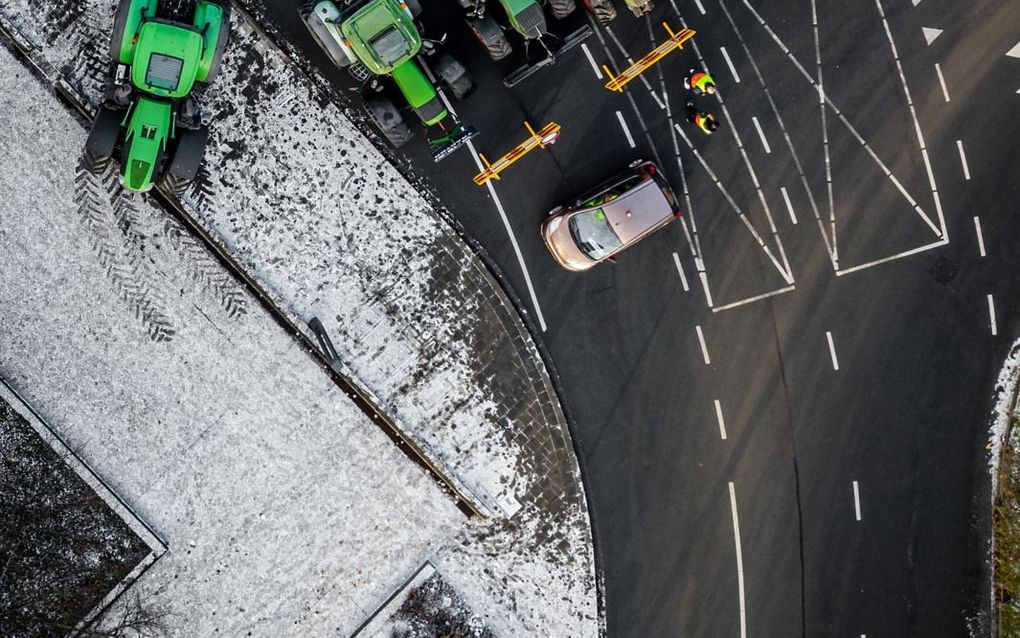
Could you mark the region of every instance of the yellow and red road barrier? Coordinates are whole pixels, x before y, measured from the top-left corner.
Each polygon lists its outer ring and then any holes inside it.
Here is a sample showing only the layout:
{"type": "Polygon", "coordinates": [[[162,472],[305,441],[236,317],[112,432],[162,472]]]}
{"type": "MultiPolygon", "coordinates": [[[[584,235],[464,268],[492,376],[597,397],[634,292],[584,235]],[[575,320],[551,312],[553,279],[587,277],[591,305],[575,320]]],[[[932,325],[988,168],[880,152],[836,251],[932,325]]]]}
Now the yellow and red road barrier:
{"type": "Polygon", "coordinates": [[[605,85],[607,89],[619,92],[623,92],[623,87],[674,50],[682,49],[684,43],[695,35],[696,31],[686,28],[677,33],[673,32],[664,21],[663,26],[668,34],[669,38],[629,67],[625,69],[618,75],[614,76],[606,64],[602,66],[609,80],[605,85]]]}
{"type": "Polygon", "coordinates": [[[536,148],[545,148],[554,143],[559,136],[561,131],[560,125],[554,122],[550,122],[538,131],[534,130],[526,120],[524,124],[530,134],[528,138],[491,164],[482,153],[478,154],[485,168],[473,178],[474,183],[480,186],[493,179],[500,180],[500,174],[528,153],[536,148]]]}

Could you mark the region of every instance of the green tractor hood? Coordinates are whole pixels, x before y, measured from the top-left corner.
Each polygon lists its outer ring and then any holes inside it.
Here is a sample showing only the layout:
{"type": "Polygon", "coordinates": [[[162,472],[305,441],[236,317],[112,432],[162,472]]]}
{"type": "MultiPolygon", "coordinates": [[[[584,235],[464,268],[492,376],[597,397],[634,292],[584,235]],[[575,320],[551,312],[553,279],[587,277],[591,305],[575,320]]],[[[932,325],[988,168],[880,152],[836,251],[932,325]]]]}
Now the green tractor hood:
{"type": "Polygon", "coordinates": [[[146,191],[150,189],[162,168],[168,139],[172,134],[173,119],[171,103],[142,96],[138,98],[128,116],[127,131],[125,140],[121,179],[125,187],[134,191],[146,191]]]}

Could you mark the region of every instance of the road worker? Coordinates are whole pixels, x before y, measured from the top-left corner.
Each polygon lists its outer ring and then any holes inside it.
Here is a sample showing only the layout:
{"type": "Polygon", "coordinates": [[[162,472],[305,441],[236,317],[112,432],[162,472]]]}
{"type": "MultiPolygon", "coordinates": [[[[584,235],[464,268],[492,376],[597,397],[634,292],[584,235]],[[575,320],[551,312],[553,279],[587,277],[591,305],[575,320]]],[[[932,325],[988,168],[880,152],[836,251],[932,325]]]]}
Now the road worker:
{"type": "Polygon", "coordinates": [[[701,111],[697,108],[693,101],[686,102],[687,116],[687,120],[695,125],[706,134],[711,135],[718,129],[718,122],[712,114],[701,111]]]}
{"type": "Polygon", "coordinates": [[[690,89],[694,92],[696,96],[709,95],[713,95],[716,91],[714,79],[706,72],[695,70],[697,69],[690,69],[689,74],[685,79],[684,84],[685,88],[690,89]]]}

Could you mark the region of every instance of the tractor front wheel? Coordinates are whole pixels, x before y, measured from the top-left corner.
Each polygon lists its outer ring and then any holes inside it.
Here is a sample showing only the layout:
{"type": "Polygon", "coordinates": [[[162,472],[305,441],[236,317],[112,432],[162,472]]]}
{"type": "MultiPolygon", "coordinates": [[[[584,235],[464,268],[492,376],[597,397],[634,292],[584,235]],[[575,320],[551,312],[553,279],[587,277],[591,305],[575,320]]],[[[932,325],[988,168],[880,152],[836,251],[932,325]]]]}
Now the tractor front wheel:
{"type": "Polygon", "coordinates": [[[105,169],[114,153],[120,133],[123,116],[123,112],[101,105],[86,141],[82,161],[82,166],[94,174],[100,173],[105,169]]]}
{"type": "Polygon", "coordinates": [[[168,168],[163,176],[162,183],[163,188],[176,197],[180,198],[197,175],[200,166],[203,159],[208,139],[209,128],[202,126],[196,129],[181,129],[178,136],[176,146],[168,168]]]}
{"type": "Polygon", "coordinates": [[[586,7],[596,18],[601,23],[609,23],[617,17],[616,7],[611,0],[584,0],[586,7]]]}
{"type": "Polygon", "coordinates": [[[127,23],[132,9],[133,2],[130,0],[121,0],[117,8],[114,24],[111,36],[110,54],[112,61],[116,64],[120,64],[120,56],[127,23]]]}
{"type": "Polygon", "coordinates": [[[576,8],[575,0],[549,0],[549,4],[550,10],[553,16],[558,19],[563,19],[572,13],[576,8]]]}
{"type": "Polygon", "coordinates": [[[218,34],[216,48],[206,76],[204,82],[211,85],[220,71],[221,60],[227,44],[230,28],[230,5],[226,2],[216,3],[222,10],[222,18],[220,24],[220,29],[218,34]]]}
{"type": "Polygon", "coordinates": [[[456,100],[462,99],[475,89],[475,84],[467,73],[466,69],[458,60],[448,53],[441,53],[434,68],[456,100]]]}
{"type": "Polygon", "coordinates": [[[400,111],[388,99],[380,97],[366,98],[365,105],[366,111],[373,122],[390,144],[397,148],[402,147],[412,136],[412,132],[404,121],[400,111]]]}
{"type": "Polygon", "coordinates": [[[485,49],[492,60],[497,61],[504,59],[512,52],[511,46],[505,34],[492,17],[488,15],[480,17],[467,18],[467,23],[475,36],[485,49]]]}

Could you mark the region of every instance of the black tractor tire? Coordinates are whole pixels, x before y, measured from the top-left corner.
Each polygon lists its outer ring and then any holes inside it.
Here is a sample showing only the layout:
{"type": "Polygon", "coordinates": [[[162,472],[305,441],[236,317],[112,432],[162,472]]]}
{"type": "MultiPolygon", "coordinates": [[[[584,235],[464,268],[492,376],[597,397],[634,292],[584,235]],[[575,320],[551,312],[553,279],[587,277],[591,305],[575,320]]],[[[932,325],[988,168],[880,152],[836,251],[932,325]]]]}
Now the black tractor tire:
{"type": "Polygon", "coordinates": [[[121,0],[116,11],[114,24],[111,36],[110,52],[111,60],[116,64],[120,63],[119,59],[124,35],[125,35],[126,25],[129,16],[132,3],[131,0],[121,0]]]}
{"type": "Polygon", "coordinates": [[[370,97],[365,100],[365,109],[372,121],[393,147],[399,148],[405,145],[412,137],[412,132],[405,122],[401,113],[388,99],[381,97],[370,97]]]}
{"type": "Polygon", "coordinates": [[[493,18],[487,15],[480,17],[467,18],[467,24],[479,42],[485,49],[491,59],[497,61],[504,59],[513,51],[505,34],[493,18]]]}
{"type": "Polygon", "coordinates": [[[609,23],[617,17],[617,11],[615,6],[611,0],[584,0],[586,7],[593,16],[601,23],[609,23]]]}
{"type": "Polygon", "coordinates": [[[351,65],[351,60],[344,52],[336,41],[329,33],[321,21],[313,15],[316,0],[312,0],[301,8],[300,13],[302,20],[316,42],[338,68],[344,68],[351,65]]]}
{"type": "Polygon", "coordinates": [[[220,70],[222,57],[228,42],[230,29],[230,7],[229,3],[224,2],[222,3],[216,3],[223,9],[223,18],[221,22],[220,31],[218,35],[216,48],[210,66],[208,73],[204,81],[207,84],[212,84],[218,75],[220,70]]]}
{"type": "Polygon", "coordinates": [[[404,0],[405,3],[412,17],[416,19],[422,12],[422,8],[419,0],[404,0]]]}
{"type": "Polygon", "coordinates": [[[576,8],[576,4],[575,0],[549,0],[548,2],[551,14],[558,19],[562,19],[573,13],[576,8]]]}
{"type": "Polygon", "coordinates": [[[475,85],[462,64],[450,54],[444,52],[439,55],[434,68],[454,98],[459,100],[465,97],[474,90],[475,85]]]}
{"type": "Polygon", "coordinates": [[[116,145],[121,133],[121,122],[125,113],[105,106],[101,106],[91,128],[85,144],[83,159],[88,161],[88,165],[82,164],[94,172],[102,172],[115,152],[116,145]]]}
{"type": "Polygon", "coordinates": [[[176,140],[176,147],[162,178],[162,186],[177,197],[181,196],[196,176],[203,160],[209,132],[207,127],[202,126],[196,129],[181,129],[176,140]]]}

